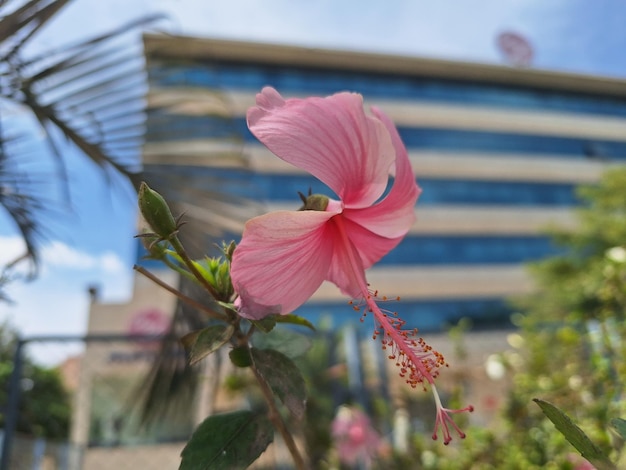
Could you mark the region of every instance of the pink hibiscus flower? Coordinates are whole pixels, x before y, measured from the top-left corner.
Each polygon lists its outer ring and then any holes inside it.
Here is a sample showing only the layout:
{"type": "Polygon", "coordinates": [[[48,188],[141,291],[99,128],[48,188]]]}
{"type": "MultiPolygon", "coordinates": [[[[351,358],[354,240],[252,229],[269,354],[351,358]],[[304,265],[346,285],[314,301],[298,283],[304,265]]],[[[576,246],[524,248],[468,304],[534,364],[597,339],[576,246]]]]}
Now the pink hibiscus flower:
{"type": "Polygon", "coordinates": [[[437,406],[437,421],[433,438],[437,439],[437,430],[441,426],[446,444],[451,440],[448,423],[464,436],[448,414],[472,409],[449,410],[442,407],[434,385],[438,369],[446,363],[441,355],[416,336],[416,330],[406,330],[395,312],[383,311],[377,304],[377,292],[371,292],[364,272],[400,242],[415,221],[414,206],[421,190],[417,186],[406,150],[392,121],[378,109],[372,109],[372,116],[365,113],[361,95],[343,92],[325,98],[285,99],[273,88],[265,87],[257,97],[257,106],[248,109],[247,118],[250,131],[279,158],[307,171],[327,185],[340,199],[315,194],[302,197],[305,206],[299,211],[279,211],[254,218],[246,223],[241,241],[234,253],[231,269],[233,284],[239,296],[237,304],[241,315],[251,319],[259,319],[270,314],[288,314],[309,299],[325,280],[334,282],[346,296],[359,301],[352,308],[374,315],[376,326],[374,338],[381,336],[383,347],[400,368],[400,374],[413,387],[428,382],[434,393],[437,406]],[[395,176],[390,192],[383,198],[390,176],[395,176]]]}
{"type": "Polygon", "coordinates": [[[376,456],[382,443],[381,438],[371,424],[368,416],[362,411],[356,408],[352,408],[347,406],[341,406],[338,410],[336,415],[332,423],[332,433],[338,453],[339,459],[344,463],[348,465],[355,465],[359,463],[363,464],[366,468],[370,468],[371,464],[372,458],[376,456]]]}

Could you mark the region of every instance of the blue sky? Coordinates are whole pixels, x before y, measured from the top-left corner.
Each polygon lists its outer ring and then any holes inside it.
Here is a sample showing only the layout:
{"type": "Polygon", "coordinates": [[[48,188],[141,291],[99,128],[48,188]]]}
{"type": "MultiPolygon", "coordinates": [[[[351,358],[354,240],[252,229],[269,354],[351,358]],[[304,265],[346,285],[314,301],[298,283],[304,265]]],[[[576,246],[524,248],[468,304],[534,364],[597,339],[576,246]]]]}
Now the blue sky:
{"type": "MultiPolygon", "coordinates": [[[[36,50],[99,33],[145,13],[164,12],[168,17],[160,26],[168,33],[346,49],[493,63],[502,63],[495,45],[496,34],[505,30],[518,31],[531,42],[535,51],[534,67],[539,68],[626,78],[626,34],[623,25],[626,20],[626,3],[622,0],[443,0],[435,1],[413,0],[227,0],[74,0],[37,38],[32,47],[36,50]]],[[[62,206],[50,224],[49,238],[42,247],[43,263],[40,279],[29,283],[14,282],[7,290],[15,303],[11,305],[0,303],[0,319],[7,318],[25,334],[82,334],[85,330],[88,308],[87,285],[99,284],[104,301],[122,302],[131,294],[132,266],[134,258],[135,202],[130,192],[107,184],[92,164],[81,159],[75,150],[67,149],[66,154],[70,171],[71,207],[62,206]]],[[[19,245],[9,220],[0,215],[0,262],[19,252],[19,245]]],[[[47,168],[44,160],[37,168],[40,173],[47,168]]],[[[21,117],[19,110],[14,110],[16,121],[21,117]]],[[[33,129],[33,136],[37,142],[37,129],[33,129]]]]}

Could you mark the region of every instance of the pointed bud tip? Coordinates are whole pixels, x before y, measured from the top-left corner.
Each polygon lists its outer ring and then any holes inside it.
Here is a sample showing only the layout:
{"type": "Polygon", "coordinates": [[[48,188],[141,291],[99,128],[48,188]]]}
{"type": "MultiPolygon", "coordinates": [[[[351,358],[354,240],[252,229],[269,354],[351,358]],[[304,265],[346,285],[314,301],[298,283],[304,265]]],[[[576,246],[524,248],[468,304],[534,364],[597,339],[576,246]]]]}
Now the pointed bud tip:
{"type": "Polygon", "coordinates": [[[236,246],[236,245],[235,241],[232,241],[228,244],[223,243],[223,251],[226,258],[230,261],[232,261],[232,259],[236,246]]]}

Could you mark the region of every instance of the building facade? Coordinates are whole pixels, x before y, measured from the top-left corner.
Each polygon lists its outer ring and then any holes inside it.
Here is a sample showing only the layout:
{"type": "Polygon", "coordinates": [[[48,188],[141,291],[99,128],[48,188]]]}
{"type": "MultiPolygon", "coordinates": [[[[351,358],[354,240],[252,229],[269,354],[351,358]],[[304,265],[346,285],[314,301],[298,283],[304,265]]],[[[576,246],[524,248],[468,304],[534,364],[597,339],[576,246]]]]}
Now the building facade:
{"type": "MultiPolygon", "coordinates": [[[[324,96],[340,91],[361,92],[367,105],[377,105],[394,120],[410,155],[416,178],[423,191],[416,208],[417,221],[404,241],[368,272],[369,281],[380,293],[403,298],[397,309],[408,322],[422,331],[439,331],[467,316],[477,329],[507,327],[510,310],[507,298],[529,292],[532,287],[523,265],[558,252],[544,232],[549,225],[573,226],[572,210],[577,204],[575,186],[596,181],[605,168],[626,160],[626,83],[619,80],[479,64],[180,37],[146,36],[145,45],[150,84],[148,129],[143,161],[150,182],[191,217],[207,220],[211,226],[222,224],[236,239],[242,228],[218,202],[213,208],[201,197],[216,185],[236,197],[247,197],[262,205],[237,215],[244,216],[280,208],[297,208],[300,204],[298,192],[332,193],[313,177],[279,160],[256,141],[247,128],[244,115],[263,86],[271,85],[286,97],[324,96]],[[185,179],[184,189],[173,191],[172,178],[185,179]]],[[[327,313],[339,323],[353,319],[344,299],[334,286],[324,285],[298,313],[313,317],[327,313]]]]}
{"type": "MultiPolygon", "coordinates": [[[[452,371],[471,384],[468,401],[474,404],[473,424],[489,424],[502,400],[506,386],[487,377],[484,364],[489,354],[507,349],[505,329],[510,327],[508,298],[532,291],[532,284],[523,264],[558,252],[544,231],[547,226],[573,227],[577,184],[595,182],[606,168],[626,162],[626,81],[487,65],[206,39],[149,35],[144,38],[149,81],[147,130],[143,158],[146,180],[191,222],[184,230],[207,235],[189,239],[197,255],[211,250],[212,242],[239,237],[246,218],[276,209],[297,209],[301,204],[298,192],[330,193],[318,180],[278,159],[256,141],[247,129],[244,115],[263,86],[273,86],[285,97],[325,96],[341,91],[361,92],[367,105],[376,105],[393,119],[409,152],[415,176],[423,191],[416,207],[417,221],[401,244],[367,272],[369,282],[382,294],[403,299],[394,306],[409,326],[429,334],[428,341],[450,358],[456,346],[446,339],[445,329],[465,317],[473,322],[465,358],[453,362],[452,371]]],[[[126,397],[117,384],[106,397],[100,384],[124,376],[140,378],[150,365],[151,352],[130,344],[112,349],[88,347],[83,360],[97,365],[93,372],[82,372],[77,401],[88,404],[73,418],[73,441],[87,449],[81,459],[93,468],[110,468],[114,454],[138,467],[149,458],[176,463],[184,443],[175,432],[147,436],[142,442],[123,426],[126,397]]],[[[176,308],[175,298],[146,279],[137,277],[134,298],[127,305],[92,304],[88,333],[154,333],[160,318],[170,318],[176,308]]],[[[317,324],[320,317],[330,318],[334,327],[350,323],[359,326],[358,317],[335,287],[326,283],[298,312],[317,324]]],[[[187,424],[189,430],[209,413],[200,393],[187,424]]],[[[139,258],[138,262],[156,272],[160,268],[139,258]]],[[[173,285],[172,272],[159,272],[173,285]]]]}

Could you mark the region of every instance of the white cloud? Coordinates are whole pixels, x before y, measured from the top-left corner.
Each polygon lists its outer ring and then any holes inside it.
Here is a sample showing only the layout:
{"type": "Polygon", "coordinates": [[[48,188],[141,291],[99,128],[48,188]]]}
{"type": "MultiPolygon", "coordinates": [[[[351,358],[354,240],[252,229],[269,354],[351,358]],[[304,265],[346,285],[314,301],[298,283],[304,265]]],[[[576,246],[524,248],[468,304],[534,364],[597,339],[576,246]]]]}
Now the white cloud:
{"type": "Polygon", "coordinates": [[[121,272],[127,269],[120,257],[112,251],[108,251],[100,255],[100,264],[102,268],[105,272],[112,273],[116,273],[121,272]]]}
{"type": "MultiPolygon", "coordinates": [[[[32,282],[25,282],[15,281],[6,288],[13,303],[0,303],[0,322],[8,321],[10,325],[18,331],[22,338],[64,336],[81,336],[86,333],[89,307],[89,297],[86,291],[82,286],[74,284],[66,279],[56,283],[50,279],[40,278],[32,282]]],[[[28,344],[27,355],[40,363],[46,365],[54,365],[59,363],[68,356],[76,353],[81,349],[82,343],[73,341],[69,342],[42,341],[28,344]]]]}
{"type": "MultiPolygon", "coordinates": [[[[98,287],[100,300],[104,302],[122,302],[128,300],[132,292],[133,274],[129,263],[125,263],[117,253],[110,251],[93,254],[74,248],[60,241],[54,241],[41,246],[41,269],[37,278],[29,283],[19,278],[9,283],[3,288],[12,303],[0,302],[0,322],[7,321],[18,330],[23,337],[60,335],[65,336],[80,336],[86,334],[90,301],[88,288],[94,285],[98,287]]],[[[57,363],[80,346],[81,342],[59,343],[44,342],[43,346],[29,347],[29,353],[41,363],[50,364],[57,363]]],[[[18,236],[0,236],[0,260],[11,260],[23,253],[24,245],[18,236]]]]}
{"type": "Polygon", "coordinates": [[[0,236],[0,267],[5,265],[13,261],[20,256],[24,255],[26,251],[26,247],[24,242],[20,237],[12,236],[0,236]]]}
{"type": "Polygon", "coordinates": [[[41,252],[41,256],[44,264],[50,266],[62,267],[81,270],[92,269],[97,265],[97,258],[93,256],[75,249],[59,241],[54,241],[42,247],[41,252]]]}
{"type": "Polygon", "coordinates": [[[41,250],[41,256],[43,265],[47,267],[52,267],[65,268],[77,270],[89,270],[100,269],[105,272],[112,273],[123,271],[125,268],[124,264],[120,257],[112,251],[108,251],[101,254],[93,255],[76,249],[60,241],[54,241],[43,246],[41,250]]]}
{"type": "MultiPolygon", "coordinates": [[[[41,262],[43,269],[48,270],[52,268],[58,268],[78,271],[97,270],[110,274],[120,273],[128,269],[121,257],[112,251],[107,251],[100,254],[91,254],[74,248],[58,240],[55,240],[40,247],[41,262]]],[[[0,236],[0,267],[12,261],[25,253],[26,248],[22,239],[17,236],[0,236]]]]}

